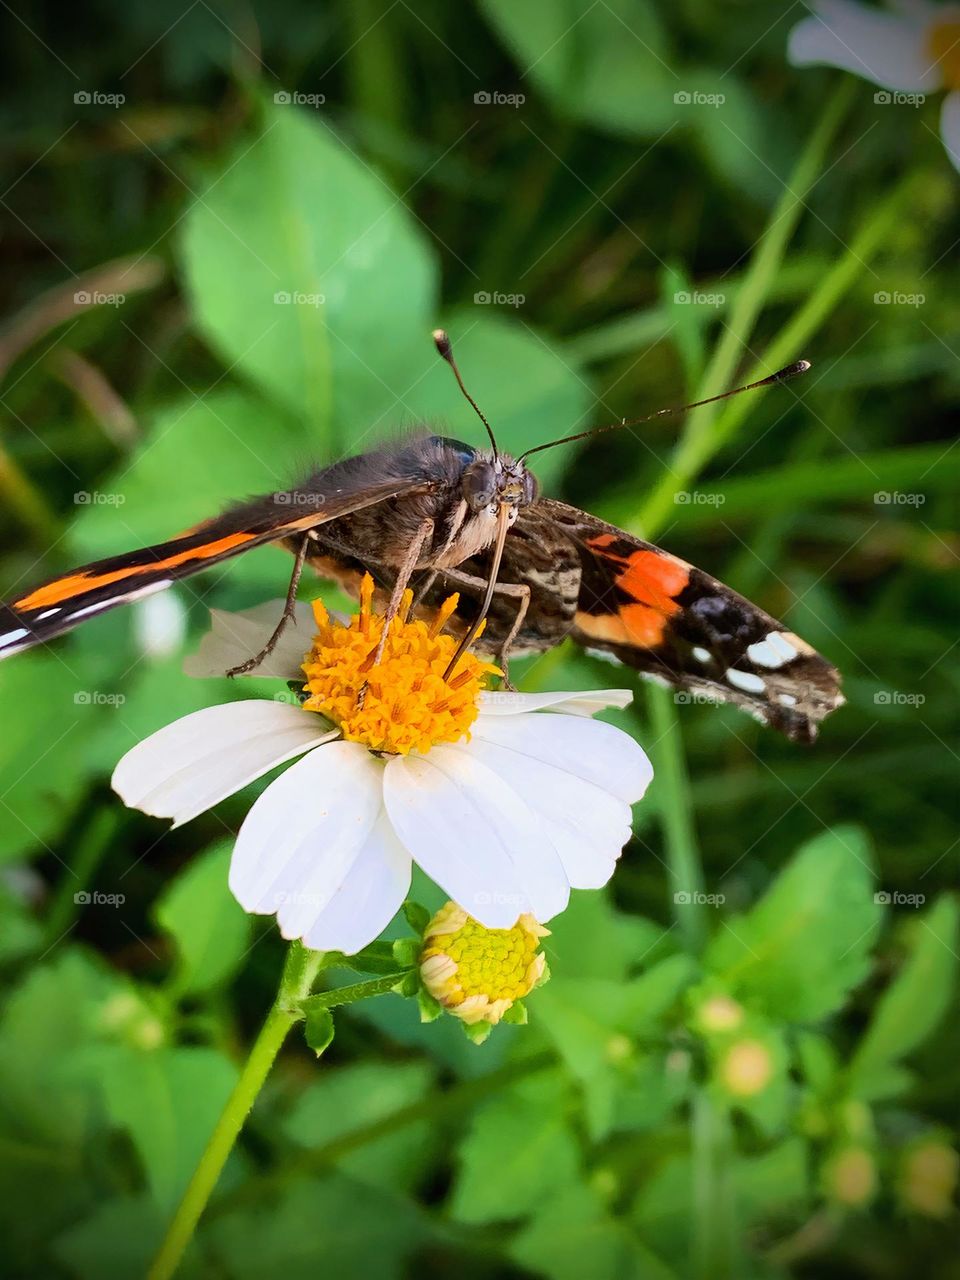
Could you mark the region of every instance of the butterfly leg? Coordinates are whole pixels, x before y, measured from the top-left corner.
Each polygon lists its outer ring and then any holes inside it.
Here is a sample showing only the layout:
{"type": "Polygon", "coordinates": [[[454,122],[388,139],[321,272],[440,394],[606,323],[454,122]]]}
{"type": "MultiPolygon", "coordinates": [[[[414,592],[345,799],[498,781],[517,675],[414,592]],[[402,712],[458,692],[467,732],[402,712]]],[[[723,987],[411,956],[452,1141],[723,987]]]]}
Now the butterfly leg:
{"type": "MultiPolygon", "coordinates": [[[[412,540],[403,562],[399,567],[385,615],[382,633],[376,650],[369,664],[369,669],[376,667],[381,661],[391,623],[398,612],[405,591],[419,559],[423,548],[434,531],[434,520],[424,519],[412,540]]],[[[358,693],[358,706],[362,706],[365,698],[367,686],[366,681],[358,693]]]]}
{"type": "MultiPolygon", "coordinates": [[[[494,654],[503,674],[503,686],[512,691],[514,687],[509,678],[509,652],[524,622],[531,601],[531,593],[529,585],[498,582],[494,588],[495,594],[518,600],[516,615],[504,640],[494,654]]],[[[487,586],[487,580],[457,569],[443,569],[443,576],[454,584],[483,589],[487,586]]]]}
{"type": "Polygon", "coordinates": [[[295,619],[295,609],[297,592],[311,538],[309,532],[302,536],[296,554],[295,561],[282,614],[276,627],[264,646],[257,654],[244,662],[228,670],[225,674],[229,677],[243,675],[253,670],[272,653],[288,623],[295,619]]]}

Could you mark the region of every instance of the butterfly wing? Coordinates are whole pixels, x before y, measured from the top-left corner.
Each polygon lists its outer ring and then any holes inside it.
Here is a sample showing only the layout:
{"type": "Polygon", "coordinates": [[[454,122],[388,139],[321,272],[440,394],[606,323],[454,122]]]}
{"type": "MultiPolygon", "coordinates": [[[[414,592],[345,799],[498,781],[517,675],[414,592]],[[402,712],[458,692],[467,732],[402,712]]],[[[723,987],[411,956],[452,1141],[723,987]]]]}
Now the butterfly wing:
{"type": "MultiPolygon", "coordinates": [[[[676,557],[578,509],[546,498],[522,510],[507,539],[499,581],[526,585],[530,594],[528,611],[509,653],[516,657],[547,651],[568,636],[591,652],[611,657],[677,690],[690,701],[731,702],[795,741],[813,742],[821,720],[843,702],[838,672],[828,661],[772,617],[716,579],[676,557]]],[[[510,631],[517,609],[517,599],[495,595],[483,643],[495,653],[510,631]]],[[[459,613],[469,620],[478,609],[483,590],[451,582],[447,588],[461,590],[459,613]]],[[[483,583],[489,568],[486,553],[460,566],[483,583]]]]}
{"type": "Polygon", "coordinates": [[[343,516],[394,498],[429,490],[432,486],[400,457],[400,467],[386,466],[382,455],[373,455],[368,459],[351,459],[314,474],[304,486],[244,502],[172,540],[89,564],[47,582],[0,608],[0,658],[51,639],[92,616],[151,593],[259,545],[297,535],[343,516]]]}
{"type": "Polygon", "coordinates": [[[731,702],[795,741],[814,741],[820,721],[844,701],[836,668],[782,624],[718,580],[677,557],[565,504],[547,500],[539,504],[558,531],[575,542],[580,554],[581,582],[571,638],[585,647],[608,655],[695,698],[731,702]]]}

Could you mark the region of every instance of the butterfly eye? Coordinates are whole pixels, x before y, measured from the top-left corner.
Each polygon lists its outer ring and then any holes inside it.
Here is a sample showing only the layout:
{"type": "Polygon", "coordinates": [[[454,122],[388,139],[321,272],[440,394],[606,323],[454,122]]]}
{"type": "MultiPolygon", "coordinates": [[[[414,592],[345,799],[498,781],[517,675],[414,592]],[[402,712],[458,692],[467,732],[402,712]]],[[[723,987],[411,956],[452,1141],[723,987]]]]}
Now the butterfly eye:
{"type": "Polygon", "coordinates": [[[466,469],[463,474],[461,484],[463,496],[472,510],[478,511],[490,505],[496,498],[498,491],[497,475],[493,462],[478,461],[466,469]]]}

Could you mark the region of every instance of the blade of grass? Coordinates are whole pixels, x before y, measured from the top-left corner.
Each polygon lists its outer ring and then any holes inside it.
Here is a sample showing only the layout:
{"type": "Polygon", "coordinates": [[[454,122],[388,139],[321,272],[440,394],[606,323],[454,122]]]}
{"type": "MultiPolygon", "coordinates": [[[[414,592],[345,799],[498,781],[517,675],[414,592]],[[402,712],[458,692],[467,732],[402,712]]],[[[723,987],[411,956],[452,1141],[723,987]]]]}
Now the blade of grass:
{"type": "Polygon", "coordinates": [[[655,771],[655,788],[667,854],[668,878],[674,918],[689,951],[699,953],[705,941],[706,933],[703,872],[693,821],[693,809],[689,782],[672,691],[650,684],[646,690],[648,707],[651,720],[655,771]]]}
{"type": "MultiPolygon", "coordinates": [[[[849,289],[868,261],[887,238],[914,182],[909,178],[876,207],[844,254],[824,277],[815,291],[781,330],[765,352],[763,363],[754,365],[744,376],[745,380],[755,379],[793,359],[849,289]]],[[[691,483],[705,465],[735,434],[745,417],[754,410],[756,401],[741,397],[730,402],[710,428],[692,422],[699,410],[691,414],[670,469],[655,488],[636,518],[648,537],[661,528],[674,508],[674,497],[691,483]]]]}

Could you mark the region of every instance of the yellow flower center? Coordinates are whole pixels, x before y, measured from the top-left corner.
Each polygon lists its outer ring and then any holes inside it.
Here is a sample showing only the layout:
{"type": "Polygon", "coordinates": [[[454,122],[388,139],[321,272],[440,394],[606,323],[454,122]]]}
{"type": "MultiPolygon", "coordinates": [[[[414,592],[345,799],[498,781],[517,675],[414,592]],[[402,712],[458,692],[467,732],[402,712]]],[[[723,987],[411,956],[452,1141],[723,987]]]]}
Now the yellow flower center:
{"type": "Polygon", "coordinates": [[[487,674],[499,673],[498,668],[465,652],[448,682],[443,676],[457,648],[457,640],[440,632],[457,607],[458,595],[447,598],[431,624],[408,618],[413,592],[405,591],[398,614],[391,622],[380,662],[374,663],[385,620],[372,612],[373,580],[367,573],[361,584],[360,613],[346,625],[331,620],[321,601],[313,602],[317,634],[302,667],[306,676],[304,709],[322,714],[339,725],[345,739],[360,742],[372,750],[401,755],[414,750],[425,752],[438,742],[454,742],[466,737],[478,713],[477,700],[487,674]]]}
{"type": "Polygon", "coordinates": [[[469,1022],[480,1021],[497,1022],[513,1002],[527,995],[543,977],[546,959],[539,950],[540,940],[549,933],[529,915],[522,915],[510,929],[488,929],[450,902],[430,921],[424,936],[424,948],[421,954],[421,975],[430,994],[452,1012],[469,1022]]]}
{"type": "Polygon", "coordinates": [[[960,89],[960,16],[933,24],[927,35],[927,48],[929,55],[941,68],[945,88],[952,90],[960,89]]]}

